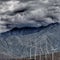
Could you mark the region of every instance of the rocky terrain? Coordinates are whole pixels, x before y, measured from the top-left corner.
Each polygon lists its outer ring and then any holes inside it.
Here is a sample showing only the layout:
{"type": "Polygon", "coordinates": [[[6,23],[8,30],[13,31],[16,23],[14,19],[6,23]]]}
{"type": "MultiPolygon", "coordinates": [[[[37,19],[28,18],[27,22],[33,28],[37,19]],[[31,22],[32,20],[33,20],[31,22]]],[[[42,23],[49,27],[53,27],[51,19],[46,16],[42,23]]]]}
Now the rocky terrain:
{"type": "Polygon", "coordinates": [[[24,57],[29,57],[30,55],[30,51],[31,53],[31,55],[35,55],[35,53],[38,54],[45,54],[55,52],[60,51],[60,31],[59,33],[60,29],[60,24],[59,24],[55,23],[57,24],[52,24],[46,27],[40,28],[26,28],[22,29],[24,28],[20,29],[15,28],[15,29],[5,33],[0,34],[0,52],[4,54],[7,54],[12,56],[21,57],[21,58],[24,57]],[[36,48],[37,46],[37,50],[36,48]],[[31,48],[31,52],[30,50],[31,48]]]}
{"type": "MultiPolygon", "coordinates": [[[[53,2],[53,3],[48,5],[48,8],[47,5],[46,6],[47,1],[46,0],[44,4],[44,2],[40,2],[36,1],[37,2],[28,1],[29,4],[27,5],[22,4],[25,3],[26,3],[27,0],[25,2],[21,2],[21,7],[22,5],[24,6],[19,8],[20,4],[20,2],[19,1],[13,1],[11,0],[10,2],[8,1],[3,1],[2,5],[0,0],[0,12],[1,10],[0,15],[0,54],[7,55],[11,57],[9,58],[13,57],[21,59],[22,58],[27,58],[25,57],[31,58],[33,56],[37,56],[39,58],[38,54],[39,55],[42,55],[43,58],[41,59],[45,60],[44,55],[47,55],[49,60],[51,56],[50,54],[54,53],[56,53],[57,54],[55,55],[57,59],[56,60],[60,59],[59,53],[57,53],[55,52],[60,52],[60,7],[59,2],[60,4],[59,0],[57,1],[51,0],[53,1],[48,0],[51,2],[53,2]],[[25,9],[28,5],[29,9],[26,9],[29,11],[25,11],[27,10],[25,9]],[[42,7],[43,12],[42,13],[40,9],[41,9],[42,7]],[[14,8],[13,10],[11,7],[12,5],[14,8]],[[43,3],[42,6],[41,5],[41,3],[43,3]],[[44,8],[43,10],[44,5],[45,7],[45,9],[44,8]],[[46,8],[47,8],[49,9],[45,10],[46,8]],[[58,55],[59,57],[59,58],[57,57],[58,55]],[[12,3],[14,2],[14,4],[12,3]],[[36,6],[37,4],[37,8],[36,6]],[[20,10],[21,9],[23,10],[20,10]]],[[[3,59],[5,60],[5,58],[3,59]]]]}

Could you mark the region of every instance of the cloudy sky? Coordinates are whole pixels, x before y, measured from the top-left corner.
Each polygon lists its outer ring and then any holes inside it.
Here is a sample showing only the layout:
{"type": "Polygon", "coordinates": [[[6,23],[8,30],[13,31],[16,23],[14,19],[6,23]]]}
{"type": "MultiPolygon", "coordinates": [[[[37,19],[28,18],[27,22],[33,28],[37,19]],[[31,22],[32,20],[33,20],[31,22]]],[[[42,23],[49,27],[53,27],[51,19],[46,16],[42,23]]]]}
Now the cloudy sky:
{"type": "Polygon", "coordinates": [[[23,27],[27,27],[25,26],[30,27],[37,27],[46,26],[52,23],[57,23],[55,22],[60,23],[60,4],[59,6],[60,2],[59,0],[55,1],[56,0],[0,0],[0,33],[8,31],[16,27],[20,28],[23,27]]]}

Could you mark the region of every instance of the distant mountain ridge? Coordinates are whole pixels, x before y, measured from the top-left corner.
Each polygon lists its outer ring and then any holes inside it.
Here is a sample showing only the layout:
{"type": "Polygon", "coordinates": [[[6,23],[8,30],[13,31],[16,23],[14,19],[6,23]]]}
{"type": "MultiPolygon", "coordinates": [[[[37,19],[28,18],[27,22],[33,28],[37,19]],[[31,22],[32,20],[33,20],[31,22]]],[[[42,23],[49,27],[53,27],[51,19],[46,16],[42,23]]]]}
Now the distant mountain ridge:
{"type": "Polygon", "coordinates": [[[24,28],[25,29],[22,28],[21,30],[16,28],[8,32],[0,34],[0,51],[1,53],[5,52],[6,54],[10,54],[11,56],[22,57],[29,57],[30,55],[30,48],[32,48],[32,52],[31,52],[33,56],[35,53],[35,51],[34,53],[35,49],[35,43],[37,43],[37,50],[38,50],[37,54],[39,54],[41,51],[39,49],[40,45],[40,41],[41,42],[42,53],[41,54],[47,53],[45,52],[47,51],[43,49],[46,49],[46,39],[48,43],[47,48],[48,46],[48,51],[49,53],[54,52],[59,52],[60,50],[60,24],[55,23],[57,24],[52,24],[47,27],[43,28],[37,28],[31,29],[33,28],[26,28],[28,29],[24,28]],[[54,49],[56,50],[53,50],[54,49]]]}

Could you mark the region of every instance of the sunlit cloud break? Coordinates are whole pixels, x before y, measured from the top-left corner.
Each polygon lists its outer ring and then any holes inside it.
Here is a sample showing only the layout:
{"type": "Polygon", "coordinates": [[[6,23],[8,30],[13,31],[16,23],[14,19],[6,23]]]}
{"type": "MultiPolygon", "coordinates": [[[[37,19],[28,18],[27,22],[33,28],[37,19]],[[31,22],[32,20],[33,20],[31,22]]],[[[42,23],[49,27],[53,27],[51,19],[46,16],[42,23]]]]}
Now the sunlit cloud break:
{"type": "Polygon", "coordinates": [[[23,1],[25,0],[21,1],[23,0],[17,1],[19,0],[15,1],[17,0],[11,0],[7,1],[1,1],[0,6],[0,33],[8,31],[16,27],[20,28],[23,27],[37,27],[46,26],[52,23],[57,23],[55,22],[60,23],[60,6],[59,3],[60,5],[59,0],[57,1],[59,2],[57,2],[53,0],[27,0],[29,1],[26,0],[26,2],[23,1]]]}

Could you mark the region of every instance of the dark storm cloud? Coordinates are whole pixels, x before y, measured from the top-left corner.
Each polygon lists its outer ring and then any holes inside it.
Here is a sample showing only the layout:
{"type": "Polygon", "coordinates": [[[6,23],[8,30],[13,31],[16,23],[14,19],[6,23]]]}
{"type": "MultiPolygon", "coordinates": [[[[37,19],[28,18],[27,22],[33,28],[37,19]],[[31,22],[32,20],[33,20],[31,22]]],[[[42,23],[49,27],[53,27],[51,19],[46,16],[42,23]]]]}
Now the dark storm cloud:
{"type": "Polygon", "coordinates": [[[18,28],[29,26],[27,27],[37,27],[46,26],[52,23],[56,23],[56,22],[60,23],[60,9],[59,2],[56,3],[54,0],[44,0],[46,1],[40,0],[9,0],[11,1],[5,0],[0,0],[1,1],[3,2],[0,4],[0,32],[3,32],[8,31],[15,27],[19,27],[18,28]]]}

